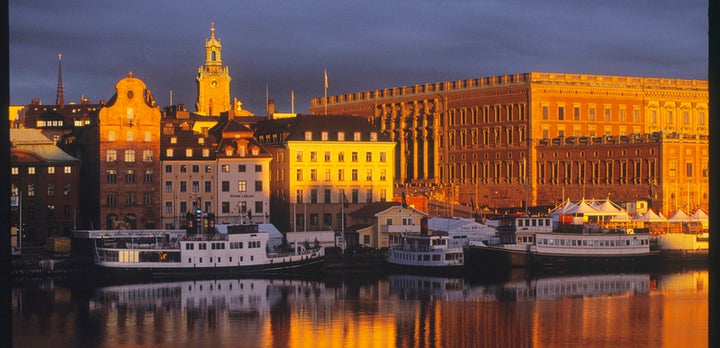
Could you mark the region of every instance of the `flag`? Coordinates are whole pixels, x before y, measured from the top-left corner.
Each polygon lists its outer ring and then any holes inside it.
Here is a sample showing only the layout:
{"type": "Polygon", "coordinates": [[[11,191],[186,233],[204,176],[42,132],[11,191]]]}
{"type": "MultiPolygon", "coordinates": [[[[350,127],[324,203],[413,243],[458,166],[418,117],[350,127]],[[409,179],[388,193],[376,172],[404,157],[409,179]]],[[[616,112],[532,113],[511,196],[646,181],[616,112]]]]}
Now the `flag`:
{"type": "Polygon", "coordinates": [[[349,202],[346,195],[344,191],[343,192],[343,206],[344,208],[348,208],[349,204],[349,202]]]}
{"type": "Polygon", "coordinates": [[[327,89],[328,87],[328,78],[327,73],[325,68],[324,71],[324,88],[327,89]]]}

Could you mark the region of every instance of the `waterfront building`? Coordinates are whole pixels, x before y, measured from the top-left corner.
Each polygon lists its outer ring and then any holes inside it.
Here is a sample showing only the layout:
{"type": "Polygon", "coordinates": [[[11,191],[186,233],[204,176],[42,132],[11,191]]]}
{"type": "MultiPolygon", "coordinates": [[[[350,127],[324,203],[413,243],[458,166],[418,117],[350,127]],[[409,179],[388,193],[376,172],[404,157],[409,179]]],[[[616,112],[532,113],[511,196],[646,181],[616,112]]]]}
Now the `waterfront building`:
{"type": "Polygon", "coordinates": [[[163,229],[172,229],[188,227],[188,223],[203,221],[203,215],[207,219],[207,215],[216,212],[216,167],[215,146],[217,141],[207,128],[203,128],[200,132],[193,131],[193,127],[198,116],[185,110],[183,104],[175,107],[167,107],[163,113],[163,121],[160,143],[161,176],[159,181],[162,185],[161,194],[162,209],[161,216],[163,229]],[[187,219],[188,213],[192,214],[192,219],[187,219]],[[198,209],[201,213],[197,214],[198,209]]]}
{"type": "Polygon", "coordinates": [[[226,224],[253,223],[268,223],[271,210],[270,204],[271,154],[253,137],[253,130],[242,123],[248,119],[240,116],[236,117],[233,112],[228,112],[227,118],[214,127],[210,131],[218,140],[216,146],[216,197],[218,204],[215,211],[217,223],[226,224]]]}
{"type": "Polygon", "coordinates": [[[364,119],[352,116],[323,116],[299,115],[295,117],[267,120],[257,123],[254,136],[273,157],[270,164],[271,220],[282,231],[312,231],[332,229],[339,233],[347,224],[345,213],[365,203],[390,200],[393,196],[393,180],[395,157],[395,143],[364,119]]]}
{"type": "Polygon", "coordinates": [[[358,226],[344,235],[351,245],[362,245],[372,248],[386,248],[393,245],[400,244],[403,236],[409,234],[413,235],[421,233],[421,219],[428,214],[408,206],[405,206],[398,202],[375,202],[369,203],[355,210],[348,214],[351,218],[352,226],[358,226]]]}
{"type": "Polygon", "coordinates": [[[50,139],[36,129],[10,129],[10,160],[11,224],[15,227],[19,227],[22,220],[22,231],[25,241],[31,243],[44,243],[49,236],[70,236],[70,232],[75,226],[78,209],[78,194],[80,161],[64,152],[50,139]]]}
{"type": "Polygon", "coordinates": [[[217,116],[231,108],[230,91],[231,76],[230,78],[228,66],[222,67],[222,46],[219,38],[216,38],[215,33],[214,22],[211,26],[211,37],[205,41],[205,61],[204,65],[198,68],[198,73],[196,80],[198,90],[196,106],[196,110],[199,115],[208,116],[217,116]]]}
{"type": "MultiPolygon", "coordinates": [[[[652,199],[653,209],[671,210],[676,206],[708,208],[707,186],[708,138],[708,82],[703,80],[531,72],[359,92],[313,99],[309,110],[313,114],[329,113],[364,116],[397,143],[396,185],[436,199],[458,203],[477,209],[487,208],[534,206],[562,202],[567,180],[578,182],[571,195],[581,195],[580,189],[614,198],[652,199]],[[583,167],[583,172],[555,170],[541,156],[545,142],[560,141],[569,146],[568,139],[622,139],[649,139],[659,136],[662,140],[657,151],[658,161],[650,167],[641,167],[637,180],[620,180],[620,176],[629,177],[621,169],[630,170],[630,162],[602,162],[610,180],[605,180],[589,164],[583,167]]],[[[605,153],[625,153],[635,156],[637,145],[616,141],[613,149],[599,151],[605,153]]],[[[639,162],[647,157],[638,157],[626,159],[639,162]]],[[[586,146],[576,141],[574,146],[586,146]]],[[[599,140],[602,146],[610,143],[599,140]]]]}
{"type": "Polygon", "coordinates": [[[118,81],[115,86],[116,92],[104,106],[100,109],[97,122],[86,126],[77,137],[77,146],[82,164],[80,176],[82,184],[79,192],[83,199],[81,203],[79,228],[96,229],[144,229],[161,227],[160,192],[158,181],[160,170],[160,127],[161,113],[153,98],[152,94],[143,81],[134,77],[130,71],[127,77],[118,81]]]}

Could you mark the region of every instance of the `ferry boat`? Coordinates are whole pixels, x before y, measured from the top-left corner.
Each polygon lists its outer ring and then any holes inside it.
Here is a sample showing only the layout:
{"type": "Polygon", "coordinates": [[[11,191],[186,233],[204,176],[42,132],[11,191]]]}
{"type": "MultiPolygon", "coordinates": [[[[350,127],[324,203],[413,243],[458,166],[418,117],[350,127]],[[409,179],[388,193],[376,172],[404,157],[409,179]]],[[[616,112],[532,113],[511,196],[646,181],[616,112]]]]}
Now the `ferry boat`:
{"type": "Polygon", "coordinates": [[[407,235],[403,236],[400,244],[393,246],[388,249],[387,262],[392,266],[399,269],[413,271],[434,271],[460,270],[464,264],[464,254],[463,245],[461,239],[454,239],[447,235],[441,234],[431,234],[425,232],[415,235],[407,235]]]}
{"type": "Polygon", "coordinates": [[[236,225],[227,227],[227,233],[214,233],[196,234],[188,233],[184,230],[106,230],[74,231],[74,237],[90,239],[96,265],[109,270],[136,275],[162,275],[177,276],[219,274],[242,274],[283,272],[315,267],[320,269],[324,261],[324,248],[320,246],[297,245],[283,249],[280,245],[281,241],[275,240],[275,245],[272,244],[267,230],[260,230],[258,225],[236,225]]]}
{"type": "Polygon", "coordinates": [[[637,232],[629,228],[601,228],[598,224],[586,223],[565,229],[553,228],[552,217],[519,217],[505,217],[499,221],[497,237],[478,242],[470,242],[465,249],[466,263],[478,265],[496,265],[514,267],[545,266],[578,266],[618,264],[635,265],[653,260],[660,253],[651,242],[651,234],[637,232]]]}

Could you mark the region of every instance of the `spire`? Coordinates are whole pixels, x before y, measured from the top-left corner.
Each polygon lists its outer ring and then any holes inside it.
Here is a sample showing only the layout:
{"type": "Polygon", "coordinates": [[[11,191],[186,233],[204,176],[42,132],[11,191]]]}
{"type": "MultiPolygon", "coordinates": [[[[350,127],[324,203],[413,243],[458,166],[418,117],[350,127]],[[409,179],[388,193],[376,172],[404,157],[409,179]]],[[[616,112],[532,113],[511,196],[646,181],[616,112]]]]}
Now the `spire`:
{"type": "Polygon", "coordinates": [[[56,100],[56,105],[63,106],[64,104],[64,96],[63,89],[62,76],[61,61],[62,55],[60,52],[58,55],[58,78],[56,100]]]}
{"type": "Polygon", "coordinates": [[[215,37],[215,33],[214,22],[211,22],[211,39],[214,39],[215,37]]]}

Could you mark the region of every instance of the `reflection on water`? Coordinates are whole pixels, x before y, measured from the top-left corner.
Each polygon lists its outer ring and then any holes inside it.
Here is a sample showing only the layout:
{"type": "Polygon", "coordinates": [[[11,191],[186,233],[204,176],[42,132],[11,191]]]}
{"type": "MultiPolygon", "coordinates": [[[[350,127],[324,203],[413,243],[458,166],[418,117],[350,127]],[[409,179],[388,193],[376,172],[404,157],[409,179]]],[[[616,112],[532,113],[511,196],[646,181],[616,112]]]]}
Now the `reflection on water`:
{"type": "Polygon", "coordinates": [[[516,274],[501,282],[492,282],[485,279],[442,278],[399,274],[378,278],[353,278],[318,281],[281,279],[227,279],[104,286],[46,281],[14,286],[12,299],[13,335],[16,347],[44,346],[65,347],[107,347],[149,345],[159,347],[213,346],[218,347],[379,347],[420,347],[424,346],[461,347],[493,346],[512,347],[602,346],[615,345],[626,347],[667,346],[707,347],[707,324],[708,274],[707,269],[667,274],[596,274],[532,276],[516,274]]]}

